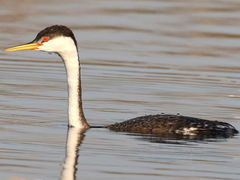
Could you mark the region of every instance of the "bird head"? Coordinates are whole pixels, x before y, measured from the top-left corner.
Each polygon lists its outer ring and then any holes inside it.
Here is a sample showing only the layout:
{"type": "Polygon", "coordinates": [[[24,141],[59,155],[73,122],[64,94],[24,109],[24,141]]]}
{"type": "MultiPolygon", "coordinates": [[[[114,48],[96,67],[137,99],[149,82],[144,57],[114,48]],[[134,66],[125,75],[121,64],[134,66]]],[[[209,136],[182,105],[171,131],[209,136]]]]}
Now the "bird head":
{"type": "Polygon", "coordinates": [[[77,43],[73,33],[68,27],[60,25],[55,25],[46,28],[39,32],[34,40],[29,43],[5,49],[5,51],[13,51],[34,50],[39,50],[48,52],[52,52],[60,54],[63,54],[70,51],[77,50],[77,43]]]}

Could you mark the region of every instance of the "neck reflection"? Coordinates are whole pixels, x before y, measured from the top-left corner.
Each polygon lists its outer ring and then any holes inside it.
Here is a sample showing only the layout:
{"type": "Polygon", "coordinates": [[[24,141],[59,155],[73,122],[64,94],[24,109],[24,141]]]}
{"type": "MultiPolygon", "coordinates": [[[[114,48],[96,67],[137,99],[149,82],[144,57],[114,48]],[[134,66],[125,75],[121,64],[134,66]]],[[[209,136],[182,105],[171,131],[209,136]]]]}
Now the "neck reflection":
{"type": "Polygon", "coordinates": [[[63,169],[61,175],[61,180],[75,180],[76,178],[76,174],[77,170],[76,165],[77,167],[77,162],[79,154],[80,146],[85,136],[85,130],[81,130],[80,128],[68,128],[68,132],[66,145],[65,160],[63,167],[63,169]]]}

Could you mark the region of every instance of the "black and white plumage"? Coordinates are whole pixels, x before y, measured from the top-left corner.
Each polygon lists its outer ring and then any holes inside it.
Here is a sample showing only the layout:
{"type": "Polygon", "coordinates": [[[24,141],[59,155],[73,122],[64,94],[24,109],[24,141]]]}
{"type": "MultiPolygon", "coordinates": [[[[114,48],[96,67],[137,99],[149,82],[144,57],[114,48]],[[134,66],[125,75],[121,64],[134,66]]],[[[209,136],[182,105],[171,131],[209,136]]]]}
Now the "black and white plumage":
{"type": "Polygon", "coordinates": [[[113,124],[108,126],[108,128],[115,131],[126,132],[138,133],[149,134],[173,134],[190,135],[194,135],[203,134],[209,136],[230,136],[239,132],[231,125],[227,123],[223,122],[216,121],[212,121],[196,118],[185,116],[179,115],[159,114],[156,115],[148,115],[135,118],[122,122],[113,124]]]}
{"type": "MultiPolygon", "coordinates": [[[[80,59],[79,61],[77,42],[72,31],[68,27],[60,25],[53,25],[55,26],[48,27],[41,31],[32,42],[22,45],[6,49],[6,51],[34,50],[38,50],[57,53],[62,59],[66,67],[69,93],[69,105],[68,109],[69,121],[69,126],[76,127],[82,129],[87,129],[90,127],[85,118],[82,107],[81,86],[80,59]]],[[[149,134],[171,134],[194,135],[202,134],[217,135],[233,135],[239,132],[234,127],[226,122],[211,121],[195,118],[184,116],[159,114],[161,115],[152,115],[139,117],[122,122],[113,124],[105,127],[114,131],[118,131],[149,134]]]]}

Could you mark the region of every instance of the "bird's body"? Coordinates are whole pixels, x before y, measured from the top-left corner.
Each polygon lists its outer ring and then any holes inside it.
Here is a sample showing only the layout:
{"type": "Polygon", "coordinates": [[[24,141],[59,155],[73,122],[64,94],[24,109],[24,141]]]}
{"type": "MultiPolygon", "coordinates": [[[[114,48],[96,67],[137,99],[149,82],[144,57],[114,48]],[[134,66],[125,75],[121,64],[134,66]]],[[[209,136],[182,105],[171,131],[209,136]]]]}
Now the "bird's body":
{"type": "MultiPolygon", "coordinates": [[[[85,118],[82,107],[81,84],[80,60],[79,59],[77,44],[75,37],[71,30],[65,26],[57,25],[53,25],[55,26],[48,27],[41,31],[32,42],[27,44],[14,47],[6,49],[6,51],[34,50],[38,50],[57,53],[62,59],[64,63],[67,72],[67,76],[69,97],[69,107],[68,111],[69,119],[69,126],[78,128],[83,129],[87,129],[90,127],[85,118]]],[[[224,134],[233,135],[239,132],[231,125],[227,123],[215,121],[211,121],[195,118],[183,116],[175,115],[160,115],[154,115],[144,116],[136,118],[119,123],[114,124],[107,126],[110,130],[119,131],[150,134],[173,134],[175,133],[184,135],[187,134],[198,134],[202,133],[211,134],[217,134],[222,135],[224,134]]]]}
{"type": "Polygon", "coordinates": [[[136,133],[151,134],[172,134],[191,135],[195,135],[202,134],[214,137],[215,136],[230,136],[238,132],[233,126],[227,123],[223,122],[216,121],[212,121],[196,118],[186,116],[178,115],[160,114],[155,115],[148,115],[135,118],[122,122],[113,124],[108,126],[108,128],[115,131],[126,132],[136,133]]]}

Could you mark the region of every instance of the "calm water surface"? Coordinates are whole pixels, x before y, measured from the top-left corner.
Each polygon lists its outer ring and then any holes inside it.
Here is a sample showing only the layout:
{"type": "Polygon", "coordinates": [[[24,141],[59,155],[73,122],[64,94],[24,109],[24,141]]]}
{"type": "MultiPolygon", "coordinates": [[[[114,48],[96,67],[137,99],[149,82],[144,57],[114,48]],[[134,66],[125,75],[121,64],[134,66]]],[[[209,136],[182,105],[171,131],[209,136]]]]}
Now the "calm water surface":
{"type": "MultiPolygon", "coordinates": [[[[40,30],[52,24],[63,24],[71,27],[76,35],[79,45],[82,67],[84,110],[90,125],[105,125],[145,114],[155,114],[161,112],[186,115],[228,122],[240,130],[240,81],[239,77],[240,61],[240,2],[232,0],[157,0],[124,1],[110,0],[54,1],[2,0],[0,8],[0,49],[31,41],[40,30]]],[[[240,136],[229,139],[199,141],[187,140],[171,140],[154,137],[146,137],[113,132],[106,129],[90,129],[84,134],[67,128],[67,92],[65,72],[62,62],[56,55],[32,51],[8,53],[0,50],[0,179],[41,179],[45,180],[54,179],[91,179],[103,180],[108,179],[168,180],[191,179],[213,179],[236,180],[240,179],[240,136]]]]}

